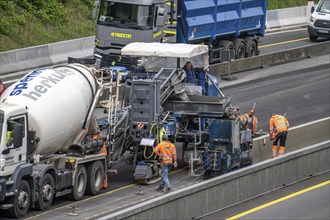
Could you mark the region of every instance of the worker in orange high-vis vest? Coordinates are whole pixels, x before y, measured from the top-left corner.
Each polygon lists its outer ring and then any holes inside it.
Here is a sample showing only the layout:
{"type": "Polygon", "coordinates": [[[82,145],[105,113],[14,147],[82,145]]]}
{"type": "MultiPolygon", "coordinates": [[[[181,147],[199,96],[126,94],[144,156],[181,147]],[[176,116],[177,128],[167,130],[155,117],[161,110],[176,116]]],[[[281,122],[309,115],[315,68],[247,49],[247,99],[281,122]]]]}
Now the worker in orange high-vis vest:
{"type": "Polygon", "coordinates": [[[241,116],[240,117],[240,126],[241,130],[245,130],[250,129],[252,131],[252,135],[254,136],[256,132],[258,123],[257,117],[255,115],[254,117],[255,111],[254,109],[251,109],[248,113],[241,116]]]}
{"type": "Polygon", "coordinates": [[[272,158],[276,157],[277,155],[278,146],[278,142],[280,142],[280,146],[279,153],[280,156],[284,154],[285,152],[285,145],[287,137],[287,135],[289,127],[289,123],[287,119],[284,116],[273,113],[270,119],[269,124],[269,131],[270,139],[273,140],[272,153],[272,158]]]}
{"type": "Polygon", "coordinates": [[[156,191],[161,191],[165,190],[166,193],[170,192],[171,188],[170,187],[170,183],[169,179],[168,174],[172,166],[177,167],[177,155],[175,146],[168,140],[168,137],[165,133],[162,137],[162,142],[155,147],[154,151],[156,155],[158,155],[161,160],[161,167],[163,175],[162,182],[158,188],[157,187],[156,191]]]}

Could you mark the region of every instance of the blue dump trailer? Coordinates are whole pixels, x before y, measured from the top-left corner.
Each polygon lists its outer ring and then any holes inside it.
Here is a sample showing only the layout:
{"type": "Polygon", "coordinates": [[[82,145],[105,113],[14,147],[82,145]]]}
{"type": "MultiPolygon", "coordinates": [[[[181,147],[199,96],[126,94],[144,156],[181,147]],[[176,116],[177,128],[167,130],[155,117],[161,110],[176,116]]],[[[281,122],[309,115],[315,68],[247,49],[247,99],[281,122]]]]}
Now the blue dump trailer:
{"type": "Polygon", "coordinates": [[[134,42],[170,42],[198,44],[202,43],[208,45],[210,49],[210,63],[228,60],[228,56],[220,51],[227,50],[235,51],[235,59],[239,59],[258,55],[258,37],[264,35],[265,31],[267,0],[154,0],[100,0],[98,5],[98,10],[95,15],[96,21],[96,39],[94,52],[96,57],[101,58],[101,67],[108,67],[113,63],[134,64],[133,60],[120,55],[120,50],[129,43],[134,42]]]}
{"type": "Polygon", "coordinates": [[[205,43],[209,45],[212,50],[211,56],[211,60],[215,61],[220,58],[220,50],[234,50],[236,59],[253,56],[258,54],[258,36],[264,36],[265,30],[267,0],[181,0],[179,6],[178,11],[179,15],[177,19],[177,42],[186,43],[205,43]]]}

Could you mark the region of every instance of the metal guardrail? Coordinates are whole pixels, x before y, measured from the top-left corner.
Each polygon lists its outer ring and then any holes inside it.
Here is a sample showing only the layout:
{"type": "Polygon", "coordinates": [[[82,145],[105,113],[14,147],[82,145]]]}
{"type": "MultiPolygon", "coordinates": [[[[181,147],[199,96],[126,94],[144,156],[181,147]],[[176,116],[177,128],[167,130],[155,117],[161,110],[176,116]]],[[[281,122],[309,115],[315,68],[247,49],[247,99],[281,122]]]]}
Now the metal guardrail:
{"type": "MultiPolygon", "coordinates": [[[[161,196],[139,204],[105,216],[98,219],[185,219],[192,219],[246,200],[293,183],[330,170],[329,164],[330,150],[329,130],[330,124],[330,117],[293,128],[289,131],[290,135],[288,139],[293,141],[287,147],[295,150],[275,159],[267,159],[257,164],[202,182],[161,196]],[[319,138],[326,140],[320,143],[306,147],[306,145],[318,142],[319,138]]],[[[258,142],[264,138],[260,137],[257,141],[258,142]]],[[[267,156],[260,156],[262,158],[267,156]]]]}

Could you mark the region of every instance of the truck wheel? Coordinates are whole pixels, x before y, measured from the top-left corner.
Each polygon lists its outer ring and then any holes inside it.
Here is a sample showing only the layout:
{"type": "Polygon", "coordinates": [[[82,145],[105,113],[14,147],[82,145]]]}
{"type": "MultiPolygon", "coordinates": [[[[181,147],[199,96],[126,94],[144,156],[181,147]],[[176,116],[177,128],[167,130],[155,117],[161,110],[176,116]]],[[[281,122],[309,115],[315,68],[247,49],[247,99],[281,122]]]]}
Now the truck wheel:
{"type": "Polygon", "coordinates": [[[188,142],[183,142],[182,147],[183,151],[182,149],[182,161],[184,165],[185,166],[189,166],[189,158],[187,159],[186,153],[188,146],[188,142]]]}
{"type": "Polygon", "coordinates": [[[242,59],[244,58],[246,53],[246,49],[244,41],[241,39],[236,39],[234,40],[235,50],[235,58],[238,59],[242,59]]]}
{"type": "Polygon", "coordinates": [[[316,42],[318,38],[318,36],[314,35],[309,35],[310,40],[314,42],[316,42]]]}
{"type": "Polygon", "coordinates": [[[253,40],[248,44],[247,49],[247,57],[251,57],[256,56],[257,52],[257,45],[255,41],[253,40]]]}
{"type": "Polygon", "coordinates": [[[234,44],[230,41],[227,40],[223,40],[219,42],[219,47],[221,47],[225,50],[235,50],[235,48],[234,44]]]}
{"type": "Polygon", "coordinates": [[[54,180],[51,174],[48,173],[43,176],[39,194],[38,202],[36,203],[36,207],[37,209],[42,211],[47,209],[51,206],[54,196],[54,191],[55,193],[54,186],[54,180]]]}
{"type": "Polygon", "coordinates": [[[7,214],[12,217],[17,218],[21,218],[25,216],[29,208],[31,199],[30,188],[29,183],[25,180],[21,180],[19,184],[17,195],[10,197],[8,203],[13,205],[14,206],[7,210],[7,214]]]}
{"type": "Polygon", "coordinates": [[[82,199],[85,193],[87,180],[87,173],[84,165],[79,165],[76,172],[74,180],[74,184],[72,188],[72,192],[69,196],[70,199],[73,200],[77,201],[82,199]]]}
{"type": "Polygon", "coordinates": [[[102,182],[103,184],[105,174],[104,169],[103,163],[101,161],[97,161],[95,162],[94,162],[87,167],[87,183],[86,194],[92,195],[96,195],[101,191],[102,187],[102,182]]]}

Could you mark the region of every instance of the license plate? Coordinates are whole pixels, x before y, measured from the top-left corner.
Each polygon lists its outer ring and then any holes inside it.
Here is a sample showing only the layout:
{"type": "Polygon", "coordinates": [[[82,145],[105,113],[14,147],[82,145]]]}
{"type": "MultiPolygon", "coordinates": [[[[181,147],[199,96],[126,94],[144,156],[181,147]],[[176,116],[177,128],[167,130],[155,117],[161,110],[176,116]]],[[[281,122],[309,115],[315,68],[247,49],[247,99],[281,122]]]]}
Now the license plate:
{"type": "Polygon", "coordinates": [[[318,30],[319,33],[326,33],[326,34],[330,32],[327,30],[318,30]]]}

